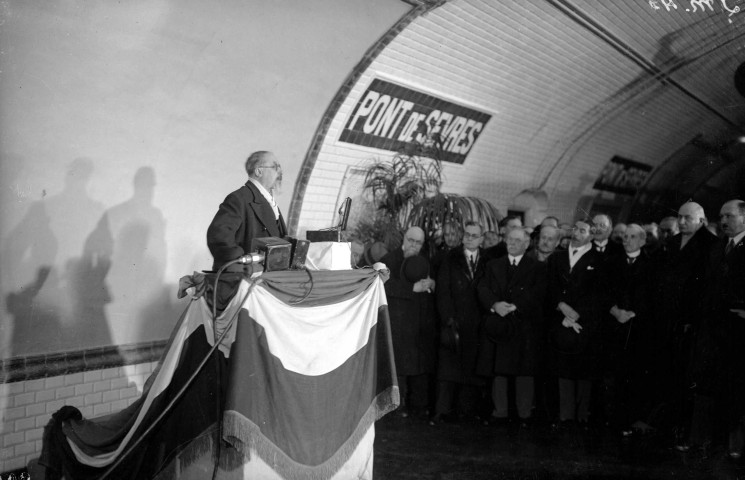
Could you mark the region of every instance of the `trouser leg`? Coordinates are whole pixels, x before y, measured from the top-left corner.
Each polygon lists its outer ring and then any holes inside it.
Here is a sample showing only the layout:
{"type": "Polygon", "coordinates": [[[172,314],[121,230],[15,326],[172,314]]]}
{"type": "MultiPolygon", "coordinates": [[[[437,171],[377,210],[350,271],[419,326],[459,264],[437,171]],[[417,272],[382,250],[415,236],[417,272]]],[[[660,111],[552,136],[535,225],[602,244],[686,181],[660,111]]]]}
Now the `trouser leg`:
{"type": "Polygon", "coordinates": [[[494,405],[494,416],[501,418],[506,418],[508,415],[508,378],[503,376],[498,376],[493,379],[492,386],[492,398],[494,405]]]}
{"type": "Polygon", "coordinates": [[[559,389],[559,418],[561,421],[574,420],[576,409],[575,381],[571,379],[561,378],[558,379],[559,389]]]}
{"type": "Polygon", "coordinates": [[[455,388],[455,382],[440,380],[437,385],[437,398],[435,408],[435,414],[441,415],[450,413],[452,411],[455,388]]]}
{"type": "Polygon", "coordinates": [[[528,376],[519,376],[515,378],[516,401],[516,405],[518,416],[523,419],[528,418],[532,416],[533,405],[535,392],[535,388],[534,377],[528,376]]]}
{"type": "Polygon", "coordinates": [[[577,390],[576,398],[577,410],[577,420],[581,422],[587,422],[589,418],[590,402],[591,398],[592,382],[589,380],[576,380],[577,390]]]}

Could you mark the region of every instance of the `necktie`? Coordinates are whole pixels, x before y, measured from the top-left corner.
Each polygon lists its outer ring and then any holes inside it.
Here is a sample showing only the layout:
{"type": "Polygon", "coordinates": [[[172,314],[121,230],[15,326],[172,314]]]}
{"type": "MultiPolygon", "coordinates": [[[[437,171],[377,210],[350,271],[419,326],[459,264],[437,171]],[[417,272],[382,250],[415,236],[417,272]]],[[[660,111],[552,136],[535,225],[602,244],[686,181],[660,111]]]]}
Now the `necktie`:
{"type": "Polygon", "coordinates": [[[604,253],[605,246],[601,246],[597,245],[597,249],[600,253],[604,253]]]}
{"type": "Polygon", "coordinates": [[[635,262],[636,258],[634,257],[627,257],[627,261],[629,265],[633,264],[635,262]]]}
{"type": "Polygon", "coordinates": [[[517,267],[517,264],[516,259],[513,258],[512,265],[513,267],[517,267]]]}
{"type": "Polygon", "coordinates": [[[727,255],[731,252],[734,247],[734,238],[731,238],[728,242],[725,248],[725,255],[727,255]]]}
{"type": "Polygon", "coordinates": [[[470,266],[472,274],[474,271],[475,273],[476,265],[476,259],[475,255],[472,255],[470,258],[470,266]]]}

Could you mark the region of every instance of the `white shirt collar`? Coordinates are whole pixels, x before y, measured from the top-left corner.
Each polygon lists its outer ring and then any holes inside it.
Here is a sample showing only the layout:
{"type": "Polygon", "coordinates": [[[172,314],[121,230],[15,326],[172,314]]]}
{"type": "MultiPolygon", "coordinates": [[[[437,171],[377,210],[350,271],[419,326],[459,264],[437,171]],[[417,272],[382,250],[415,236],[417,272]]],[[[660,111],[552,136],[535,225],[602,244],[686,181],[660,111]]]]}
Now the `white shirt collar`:
{"type": "Polygon", "coordinates": [[[478,248],[473,251],[469,251],[464,245],[463,250],[466,258],[469,260],[473,259],[474,261],[478,260],[479,252],[478,248]]]}
{"type": "Polygon", "coordinates": [[[568,250],[569,253],[570,269],[574,267],[578,260],[586,253],[592,249],[592,242],[589,242],[581,247],[572,247],[570,243],[568,250]],[[575,250],[577,251],[575,255],[575,250]]]}
{"type": "Polygon", "coordinates": [[[594,241],[595,244],[599,247],[606,247],[608,243],[608,241],[610,240],[606,239],[602,241],[594,241]]]}
{"type": "Polygon", "coordinates": [[[271,205],[275,215],[275,219],[279,219],[280,213],[277,205],[271,193],[257,180],[253,178],[249,177],[249,181],[251,181],[257,188],[262,195],[269,203],[271,205]]]}
{"type": "Polygon", "coordinates": [[[628,252],[626,253],[627,257],[632,258],[637,258],[641,253],[641,249],[638,250],[633,252],[628,252]]]}
{"type": "Polygon", "coordinates": [[[570,244],[568,248],[570,256],[574,256],[575,249],[576,251],[577,249],[576,257],[580,257],[585,253],[592,249],[592,244],[591,242],[579,247],[574,247],[570,244]]]}
{"type": "Polygon", "coordinates": [[[514,264],[520,265],[519,264],[524,255],[515,256],[509,255],[508,254],[509,263],[511,264],[515,263],[514,264]]]}

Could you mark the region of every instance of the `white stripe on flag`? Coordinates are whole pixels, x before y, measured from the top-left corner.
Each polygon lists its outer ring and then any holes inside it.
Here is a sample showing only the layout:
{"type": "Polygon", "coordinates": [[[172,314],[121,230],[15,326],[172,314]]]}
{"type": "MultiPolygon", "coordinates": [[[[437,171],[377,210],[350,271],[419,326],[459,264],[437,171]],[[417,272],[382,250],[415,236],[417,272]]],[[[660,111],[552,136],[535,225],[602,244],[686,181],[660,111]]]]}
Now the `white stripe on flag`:
{"type": "Polygon", "coordinates": [[[340,366],[350,357],[366,345],[370,329],[376,324],[379,306],[387,304],[383,284],[380,279],[376,279],[364,293],[354,298],[337,303],[313,307],[302,307],[289,305],[277,299],[259,284],[244,305],[251,317],[264,328],[270,352],[280,360],[286,369],[304,375],[321,375],[332,371],[340,366]]]}

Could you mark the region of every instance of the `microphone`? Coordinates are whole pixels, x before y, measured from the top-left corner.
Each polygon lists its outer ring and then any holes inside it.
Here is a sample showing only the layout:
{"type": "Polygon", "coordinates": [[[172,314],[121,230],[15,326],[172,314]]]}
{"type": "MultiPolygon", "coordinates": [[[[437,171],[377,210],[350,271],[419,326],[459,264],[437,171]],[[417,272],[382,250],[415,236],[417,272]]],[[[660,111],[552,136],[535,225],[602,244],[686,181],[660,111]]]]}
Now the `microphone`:
{"type": "Polygon", "coordinates": [[[237,259],[237,263],[246,264],[263,263],[265,259],[265,255],[263,253],[253,252],[242,256],[237,259]]]}

